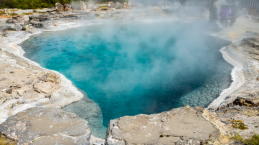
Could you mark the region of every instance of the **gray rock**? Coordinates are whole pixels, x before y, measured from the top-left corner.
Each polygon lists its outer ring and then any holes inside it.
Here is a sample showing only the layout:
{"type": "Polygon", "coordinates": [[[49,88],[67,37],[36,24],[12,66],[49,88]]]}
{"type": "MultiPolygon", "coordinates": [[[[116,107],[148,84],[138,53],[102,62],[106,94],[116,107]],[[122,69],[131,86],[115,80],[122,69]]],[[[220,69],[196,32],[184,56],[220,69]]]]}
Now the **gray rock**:
{"type": "Polygon", "coordinates": [[[56,3],[55,6],[56,6],[56,10],[59,12],[63,12],[64,10],[64,8],[62,4],[58,3],[56,3]]]}
{"type": "Polygon", "coordinates": [[[108,2],[108,8],[115,8],[115,3],[111,1],[112,2],[108,2]]]}
{"type": "Polygon", "coordinates": [[[89,10],[90,9],[93,9],[94,5],[94,4],[89,2],[87,6],[89,10]]]}
{"type": "Polygon", "coordinates": [[[21,31],[22,30],[22,26],[18,24],[15,24],[14,29],[15,27],[16,31],[21,31]]]}
{"type": "Polygon", "coordinates": [[[71,5],[69,4],[64,4],[64,11],[71,11],[72,9],[71,5]]]}
{"type": "Polygon", "coordinates": [[[13,19],[8,19],[7,18],[6,23],[16,23],[17,21],[13,19]]]}
{"type": "Polygon", "coordinates": [[[188,106],[182,108],[174,109],[170,111],[159,114],[150,115],[146,115],[128,116],[113,120],[109,124],[107,132],[106,143],[107,145],[122,144],[168,144],[185,143],[187,144],[191,142],[196,144],[208,139],[209,139],[211,134],[217,131],[210,122],[209,122],[201,115],[202,113],[201,111],[197,111],[194,109],[188,106]]]}
{"type": "Polygon", "coordinates": [[[12,88],[8,89],[6,91],[7,94],[12,94],[12,88]]]}
{"type": "Polygon", "coordinates": [[[86,6],[85,2],[81,1],[80,4],[80,10],[86,10],[87,8],[87,4],[86,6]]]}
{"type": "Polygon", "coordinates": [[[120,2],[116,2],[115,7],[117,9],[121,9],[122,8],[122,4],[120,2]]]}
{"type": "Polygon", "coordinates": [[[0,131],[7,137],[18,141],[19,144],[24,144],[26,143],[39,145],[42,144],[67,144],[71,145],[74,144],[89,145],[90,135],[91,137],[91,132],[89,127],[88,122],[78,117],[74,114],[65,112],[60,109],[52,108],[43,108],[37,107],[35,108],[31,108],[17,114],[11,117],[6,121],[0,125],[0,131]]]}
{"type": "Polygon", "coordinates": [[[3,29],[5,31],[16,31],[15,26],[14,24],[11,24],[3,26],[2,30],[3,29]]]}
{"type": "Polygon", "coordinates": [[[8,79],[5,77],[4,77],[0,79],[0,81],[4,81],[8,79]]]}

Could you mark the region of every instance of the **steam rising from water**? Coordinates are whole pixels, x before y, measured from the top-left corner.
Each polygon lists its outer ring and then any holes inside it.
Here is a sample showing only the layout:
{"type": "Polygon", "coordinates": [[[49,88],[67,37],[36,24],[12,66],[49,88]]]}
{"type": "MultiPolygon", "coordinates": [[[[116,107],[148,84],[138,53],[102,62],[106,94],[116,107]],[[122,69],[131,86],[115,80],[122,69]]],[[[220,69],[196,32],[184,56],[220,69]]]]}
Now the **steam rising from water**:
{"type": "Polygon", "coordinates": [[[68,111],[73,112],[89,121],[90,126],[94,136],[103,137],[105,133],[105,129],[102,125],[107,126],[110,120],[127,115],[136,115],[141,113],[150,114],[169,110],[173,108],[186,105],[197,106],[206,106],[216,98],[221,91],[229,86],[230,82],[230,72],[232,67],[225,62],[218,51],[220,48],[229,43],[211,38],[204,34],[206,23],[202,22],[188,23],[161,21],[150,23],[139,23],[133,20],[130,24],[119,24],[109,23],[101,25],[77,28],[59,32],[48,32],[30,39],[22,44],[26,52],[26,56],[47,68],[56,70],[62,73],[71,80],[79,88],[85,91],[90,99],[86,98],[82,101],[63,108],[68,111]],[[100,106],[102,112],[102,116],[98,106],[100,106]],[[98,105],[91,101],[92,98],[98,105]]]}

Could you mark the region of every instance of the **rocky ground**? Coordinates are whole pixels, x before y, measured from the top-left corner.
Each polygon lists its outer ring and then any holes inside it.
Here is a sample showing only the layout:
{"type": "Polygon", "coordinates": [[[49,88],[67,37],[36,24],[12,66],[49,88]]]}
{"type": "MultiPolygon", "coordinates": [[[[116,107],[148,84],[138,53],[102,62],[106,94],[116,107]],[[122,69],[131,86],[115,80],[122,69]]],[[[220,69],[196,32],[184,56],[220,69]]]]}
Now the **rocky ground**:
{"type": "MultiPolygon", "coordinates": [[[[149,115],[125,116],[110,122],[105,141],[91,136],[91,132],[87,122],[70,113],[66,113],[59,108],[79,100],[83,98],[83,94],[76,89],[62,74],[42,68],[37,64],[23,57],[24,51],[17,45],[24,40],[28,39],[31,35],[40,33],[44,30],[58,30],[85,25],[91,22],[98,23],[99,19],[126,20],[136,18],[133,13],[126,18],[124,10],[109,12],[94,12],[82,11],[64,12],[50,11],[44,14],[30,16],[16,17],[9,19],[1,20],[0,25],[0,121],[0,144],[90,144],[105,144],[109,145],[118,144],[165,144],[243,144],[232,139],[232,137],[238,133],[245,139],[256,133],[259,133],[259,113],[258,109],[259,105],[259,99],[257,89],[259,82],[259,37],[258,33],[259,26],[254,26],[254,23],[250,22],[252,30],[243,29],[237,21],[236,29],[228,28],[214,35],[234,42],[221,50],[225,59],[235,67],[232,72],[232,76],[233,82],[229,89],[225,90],[218,99],[213,102],[207,109],[199,107],[192,108],[188,106],[157,114],[149,115]]],[[[148,17],[145,13],[141,13],[137,17],[148,17]]]]}
{"type": "Polygon", "coordinates": [[[31,108],[17,114],[11,117],[5,122],[0,125],[0,130],[6,137],[14,139],[19,144],[34,144],[38,145],[47,144],[65,144],[69,145],[78,144],[86,144],[84,145],[90,144],[89,141],[91,136],[91,132],[87,121],[78,117],[74,114],[65,112],[59,109],[55,108],[47,108],[37,107],[35,108],[31,108]]]}

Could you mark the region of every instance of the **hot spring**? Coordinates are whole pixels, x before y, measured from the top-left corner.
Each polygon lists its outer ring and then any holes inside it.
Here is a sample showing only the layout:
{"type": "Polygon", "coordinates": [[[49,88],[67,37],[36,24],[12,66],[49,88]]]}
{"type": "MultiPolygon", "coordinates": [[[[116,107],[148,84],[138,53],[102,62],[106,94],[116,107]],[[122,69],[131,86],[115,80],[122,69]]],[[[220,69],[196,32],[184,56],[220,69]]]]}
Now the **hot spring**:
{"type": "Polygon", "coordinates": [[[144,22],[127,23],[123,24],[115,23],[109,23],[75,28],[62,31],[50,32],[45,32],[39,35],[36,35],[21,44],[26,53],[26,57],[38,63],[43,67],[60,72],[73,82],[76,87],[87,94],[84,99],[63,108],[66,111],[75,113],[88,121],[94,136],[100,137],[104,138],[107,127],[110,120],[124,116],[130,115],[159,113],[187,105],[207,107],[213,100],[217,98],[222,91],[230,86],[231,80],[230,74],[232,66],[225,62],[220,54],[219,49],[229,44],[228,42],[208,36],[204,33],[206,24],[201,22],[191,23],[172,22],[168,21],[166,22],[154,22],[150,23],[144,22]]]}

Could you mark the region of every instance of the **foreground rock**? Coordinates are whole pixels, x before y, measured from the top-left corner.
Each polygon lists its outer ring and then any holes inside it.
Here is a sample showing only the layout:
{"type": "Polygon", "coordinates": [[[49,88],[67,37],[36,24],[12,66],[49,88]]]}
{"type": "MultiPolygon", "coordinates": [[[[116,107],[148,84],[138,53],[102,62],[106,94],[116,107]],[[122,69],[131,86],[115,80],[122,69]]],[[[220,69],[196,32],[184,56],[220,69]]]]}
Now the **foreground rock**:
{"type": "Polygon", "coordinates": [[[62,4],[58,3],[56,3],[55,6],[56,6],[56,10],[59,12],[63,12],[64,10],[64,6],[62,4]]]}
{"type": "Polygon", "coordinates": [[[91,133],[90,129],[88,125],[88,122],[78,117],[74,114],[65,112],[60,109],[52,108],[43,108],[38,107],[34,108],[30,108],[11,117],[5,122],[0,125],[0,132],[9,138],[18,141],[19,144],[34,144],[38,145],[47,144],[65,144],[69,145],[78,144],[86,145],[89,144],[91,133]]]}
{"type": "Polygon", "coordinates": [[[246,35],[251,35],[251,37],[242,40],[234,43],[222,50],[228,60],[232,59],[231,63],[235,64],[235,68],[232,73],[232,76],[235,81],[233,83],[232,88],[227,95],[223,95],[213,102],[208,108],[212,110],[215,110],[217,114],[219,119],[231,128],[232,132],[236,132],[244,138],[248,138],[255,134],[255,133],[259,133],[259,111],[258,113],[259,105],[259,90],[258,92],[259,83],[259,35],[250,32],[246,32],[246,35]]]}
{"type": "Polygon", "coordinates": [[[107,145],[124,144],[159,144],[163,145],[174,144],[199,144],[204,143],[208,141],[214,142],[220,135],[220,130],[214,125],[204,117],[204,109],[199,107],[191,108],[188,106],[182,108],[174,109],[170,111],[152,115],[139,115],[131,117],[131,116],[122,117],[118,119],[112,120],[109,125],[107,132],[106,143],[107,145]]]}

